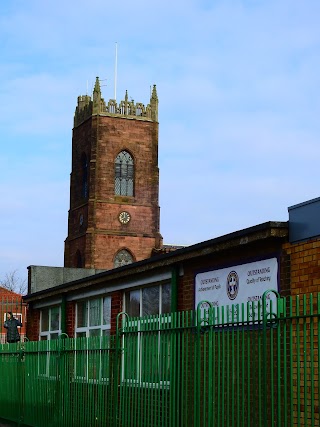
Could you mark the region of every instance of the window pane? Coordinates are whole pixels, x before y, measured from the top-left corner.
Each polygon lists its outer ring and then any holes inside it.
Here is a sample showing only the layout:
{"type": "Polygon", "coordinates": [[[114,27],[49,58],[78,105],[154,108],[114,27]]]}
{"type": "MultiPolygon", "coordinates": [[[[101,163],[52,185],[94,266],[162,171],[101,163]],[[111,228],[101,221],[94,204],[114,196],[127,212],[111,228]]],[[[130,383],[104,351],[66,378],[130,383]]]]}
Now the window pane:
{"type": "Polygon", "coordinates": [[[58,307],[54,307],[52,308],[51,309],[51,317],[50,326],[50,330],[57,330],[61,329],[59,327],[60,320],[59,322],[60,316],[60,308],[58,307]]]}
{"type": "Polygon", "coordinates": [[[115,181],[115,193],[116,195],[120,195],[121,193],[121,180],[120,178],[116,178],[115,181]]]}
{"type": "Polygon", "coordinates": [[[133,196],[133,180],[128,180],[127,185],[127,195],[129,196],[133,196]]]}
{"type": "Polygon", "coordinates": [[[58,339],[59,335],[58,333],[53,333],[51,334],[50,335],[50,339],[54,340],[52,339],[58,339]]]}
{"type": "Polygon", "coordinates": [[[153,334],[151,335],[142,335],[140,342],[140,355],[141,365],[144,369],[141,369],[141,382],[153,382],[158,381],[159,377],[159,334],[153,334]]]}
{"type": "Polygon", "coordinates": [[[49,329],[49,309],[43,309],[41,312],[41,331],[48,331],[49,329]]]}
{"type": "Polygon", "coordinates": [[[77,305],[77,327],[86,327],[87,325],[87,315],[88,305],[86,301],[82,301],[84,302],[79,302],[77,305]]]}
{"type": "Polygon", "coordinates": [[[47,336],[41,336],[40,339],[40,341],[44,341],[48,339],[47,336]]]}
{"type": "Polygon", "coordinates": [[[109,325],[111,320],[111,298],[109,297],[104,297],[103,300],[103,325],[109,325]]]}
{"type": "Polygon", "coordinates": [[[142,316],[149,315],[158,314],[159,312],[159,288],[160,287],[156,286],[155,287],[145,288],[142,291],[142,316]]]}
{"type": "Polygon", "coordinates": [[[77,338],[82,338],[86,337],[86,332],[78,332],[76,335],[77,338]]]}
{"type": "Polygon", "coordinates": [[[90,300],[89,303],[89,326],[96,326],[101,325],[101,301],[100,299],[96,299],[94,300],[90,300]]]}
{"type": "Polygon", "coordinates": [[[127,195],[126,190],[127,186],[126,185],[127,181],[126,183],[126,179],[121,179],[120,184],[120,195],[127,195]]]}
{"type": "Polygon", "coordinates": [[[93,336],[100,336],[100,331],[102,330],[98,329],[93,329],[89,331],[89,335],[90,337],[93,336]]]}
{"type": "Polygon", "coordinates": [[[167,313],[171,312],[171,284],[165,284],[167,285],[162,285],[162,313],[167,313]]]}
{"type": "Polygon", "coordinates": [[[126,365],[125,375],[125,379],[129,379],[134,381],[139,380],[139,375],[140,365],[139,360],[141,352],[140,351],[140,342],[135,334],[131,337],[130,334],[125,335],[125,347],[127,351],[124,353],[125,367],[126,365]]]}
{"type": "Polygon", "coordinates": [[[126,312],[127,312],[129,316],[138,317],[140,316],[140,290],[133,290],[135,291],[131,291],[126,294],[126,312]]]}

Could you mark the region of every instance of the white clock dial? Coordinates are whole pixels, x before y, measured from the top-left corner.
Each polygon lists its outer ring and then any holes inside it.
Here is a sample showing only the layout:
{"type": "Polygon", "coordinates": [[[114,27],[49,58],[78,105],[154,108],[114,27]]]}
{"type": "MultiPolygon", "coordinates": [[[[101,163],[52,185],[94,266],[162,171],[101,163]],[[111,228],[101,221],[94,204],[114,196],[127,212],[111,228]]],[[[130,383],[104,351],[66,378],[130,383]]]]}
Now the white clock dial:
{"type": "Polygon", "coordinates": [[[131,217],[129,213],[125,211],[124,211],[119,214],[119,220],[122,224],[126,224],[130,221],[131,217]]]}

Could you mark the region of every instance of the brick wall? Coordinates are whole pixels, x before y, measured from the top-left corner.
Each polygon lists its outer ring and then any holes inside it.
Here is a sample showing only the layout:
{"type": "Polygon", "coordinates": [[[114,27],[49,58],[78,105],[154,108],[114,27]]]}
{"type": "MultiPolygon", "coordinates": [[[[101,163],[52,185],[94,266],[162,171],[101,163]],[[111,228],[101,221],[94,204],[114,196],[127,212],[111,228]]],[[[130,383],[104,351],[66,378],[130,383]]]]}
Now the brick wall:
{"type": "MultiPolygon", "coordinates": [[[[118,291],[119,292],[113,292],[111,295],[111,330],[110,332],[112,335],[116,333],[117,323],[117,316],[122,310],[122,292],[118,291]]],[[[119,322],[121,321],[119,318],[119,322]]]]}
{"type": "Polygon", "coordinates": [[[291,293],[292,295],[313,293],[320,291],[320,238],[316,238],[305,242],[301,242],[294,244],[287,243],[283,246],[289,259],[290,265],[290,271],[291,293]]]}
{"type": "Polygon", "coordinates": [[[73,301],[66,303],[66,332],[69,337],[74,337],[75,326],[76,314],[76,303],[73,301]]]}
{"type": "Polygon", "coordinates": [[[26,335],[30,341],[37,341],[39,340],[40,326],[40,310],[36,309],[29,309],[28,312],[28,319],[26,335]]]}

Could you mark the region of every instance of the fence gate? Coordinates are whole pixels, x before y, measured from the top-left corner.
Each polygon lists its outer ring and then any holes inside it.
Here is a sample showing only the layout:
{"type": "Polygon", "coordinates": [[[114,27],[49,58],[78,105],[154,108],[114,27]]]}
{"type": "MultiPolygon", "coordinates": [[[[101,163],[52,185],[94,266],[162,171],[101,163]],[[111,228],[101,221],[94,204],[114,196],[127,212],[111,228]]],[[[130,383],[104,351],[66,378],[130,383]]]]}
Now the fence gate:
{"type": "Polygon", "coordinates": [[[138,318],[130,318],[125,314],[119,314],[117,335],[71,339],[62,337],[57,340],[0,345],[0,418],[10,420],[21,426],[134,427],[219,427],[319,426],[319,344],[318,339],[320,295],[281,299],[276,295],[266,294],[263,300],[245,305],[215,308],[206,303],[200,304],[198,310],[138,318]]]}

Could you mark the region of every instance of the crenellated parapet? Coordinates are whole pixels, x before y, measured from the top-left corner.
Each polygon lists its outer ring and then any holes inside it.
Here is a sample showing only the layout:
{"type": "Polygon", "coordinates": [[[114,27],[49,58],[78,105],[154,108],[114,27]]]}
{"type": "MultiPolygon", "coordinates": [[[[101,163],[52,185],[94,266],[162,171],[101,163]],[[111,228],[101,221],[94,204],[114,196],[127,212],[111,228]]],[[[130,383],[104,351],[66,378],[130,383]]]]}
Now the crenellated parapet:
{"type": "Polygon", "coordinates": [[[107,104],[102,97],[100,86],[99,79],[97,76],[93,93],[93,97],[86,95],[78,97],[78,104],[75,111],[74,122],[74,126],[77,126],[88,118],[93,115],[115,116],[139,119],[139,120],[158,121],[158,100],[156,88],[154,84],[150,99],[150,103],[146,106],[142,103],[136,103],[132,100],[128,101],[128,92],[126,91],[124,100],[123,100],[118,104],[115,99],[110,99],[107,104]]]}

